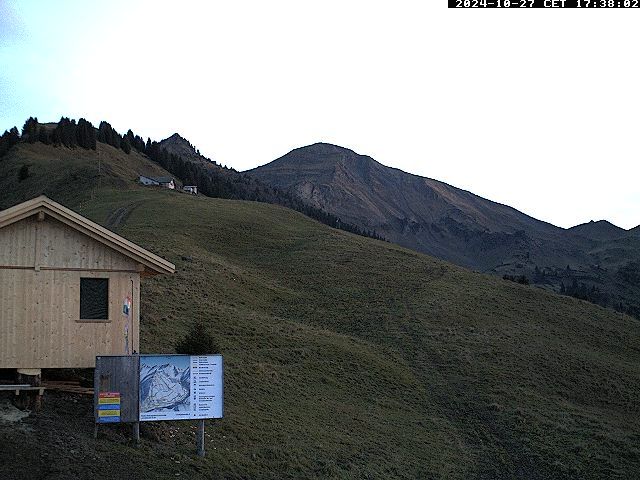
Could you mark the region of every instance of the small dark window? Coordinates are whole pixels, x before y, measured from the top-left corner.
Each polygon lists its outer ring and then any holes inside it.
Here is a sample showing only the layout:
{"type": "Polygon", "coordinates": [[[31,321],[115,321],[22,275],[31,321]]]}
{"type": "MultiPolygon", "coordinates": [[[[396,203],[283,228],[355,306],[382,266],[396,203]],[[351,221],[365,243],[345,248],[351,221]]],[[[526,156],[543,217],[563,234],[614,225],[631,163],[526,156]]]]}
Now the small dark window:
{"type": "Polygon", "coordinates": [[[104,278],[80,278],[80,320],[108,320],[108,303],[109,299],[108,288],[108,279],[104,278]]]}

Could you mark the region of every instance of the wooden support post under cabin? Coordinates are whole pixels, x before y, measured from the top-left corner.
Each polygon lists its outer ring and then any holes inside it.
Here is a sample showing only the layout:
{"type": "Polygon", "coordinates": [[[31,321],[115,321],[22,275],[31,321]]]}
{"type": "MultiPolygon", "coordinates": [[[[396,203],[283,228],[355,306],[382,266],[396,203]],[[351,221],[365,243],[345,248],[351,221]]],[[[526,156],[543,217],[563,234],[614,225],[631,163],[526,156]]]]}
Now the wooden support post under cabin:
{"type": "MultiPolygon", "coordinates": [[[[41,409],[42,401],[41,403],[42,395],[39,390],[21,390],[18,400],[19,408],[28,409],[33,405],[33,410],[38,411],[41,409]]],[[[17,377],[18,383],[28,384],[32,387],[41,387],[41,369],[17,369],[17,377]]]]}
{"type": "Polygon", "coordinates": [[[198,421],[198,428],[196,436],[197,455],[201,457],[205,457],[205,421],[206,420],[202,419],[198,421]]]}
{"type": "Polygon", "coordinates": [[[134,422],[133,425],[133,437],[136,444],[136,446],[138,446],[140,442],[140,423],[138,422],[134,422]]]}

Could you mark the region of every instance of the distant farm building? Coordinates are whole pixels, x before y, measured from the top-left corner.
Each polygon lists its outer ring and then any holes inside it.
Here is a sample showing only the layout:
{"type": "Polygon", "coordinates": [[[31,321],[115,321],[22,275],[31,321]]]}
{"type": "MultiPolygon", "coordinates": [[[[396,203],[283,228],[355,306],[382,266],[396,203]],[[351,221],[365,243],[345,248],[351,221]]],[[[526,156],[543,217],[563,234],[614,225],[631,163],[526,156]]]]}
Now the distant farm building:
{"type": "Polygon", "coordinates": [[[197,186],[191,185],[187,186],[183,186],[183,191],[196,195],[198,194],[198,190],[197,186]]]}
{"type": "Polygon", "coordinates": [[[115,355],[132,353],[139,350],[140,276],[174,273],[176,267],[169,262],[53,201],[43,195],[0,212],[0,368],[36,369],[49,368],[75,368],[94,367],[96,355],[115,355]]]}
{"type": "Polygon", "coordinates": [[[169,177],[151,177],[140,175],[139,178],[139,182],[144,185],[148,185],[159,186],[170,189],[175,189],[175,183],[173,178],[169,177]]]}

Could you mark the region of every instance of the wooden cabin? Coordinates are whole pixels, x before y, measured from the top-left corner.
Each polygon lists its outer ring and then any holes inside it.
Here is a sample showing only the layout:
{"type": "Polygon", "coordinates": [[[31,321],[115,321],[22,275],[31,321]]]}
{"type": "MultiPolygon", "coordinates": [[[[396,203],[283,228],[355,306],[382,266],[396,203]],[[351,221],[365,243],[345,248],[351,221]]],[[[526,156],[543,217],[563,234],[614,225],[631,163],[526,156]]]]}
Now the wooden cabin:
{"type": "Polygon", "coordinates": [[[42,195],[41,196],[0,212],[0,368],[16,368],[20,370],[50,368],[74,368],[95,367],[95,355],[129,354],[139,351],[140,276],[174,273],[176,266],[42,195]]]}

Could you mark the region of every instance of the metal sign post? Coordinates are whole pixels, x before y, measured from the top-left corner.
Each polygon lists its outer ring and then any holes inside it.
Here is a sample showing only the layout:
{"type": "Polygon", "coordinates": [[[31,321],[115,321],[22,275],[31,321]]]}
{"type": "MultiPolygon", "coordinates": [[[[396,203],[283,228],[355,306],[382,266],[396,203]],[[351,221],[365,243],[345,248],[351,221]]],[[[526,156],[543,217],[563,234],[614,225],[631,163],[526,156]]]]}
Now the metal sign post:
{"type": "Polygon", "coordinates": [[[205,457],[205,421],[206,420],[202,419],[198,421],[198,429],[196,437],[196,441],[197,455],[201,457],[205,457]]]}

